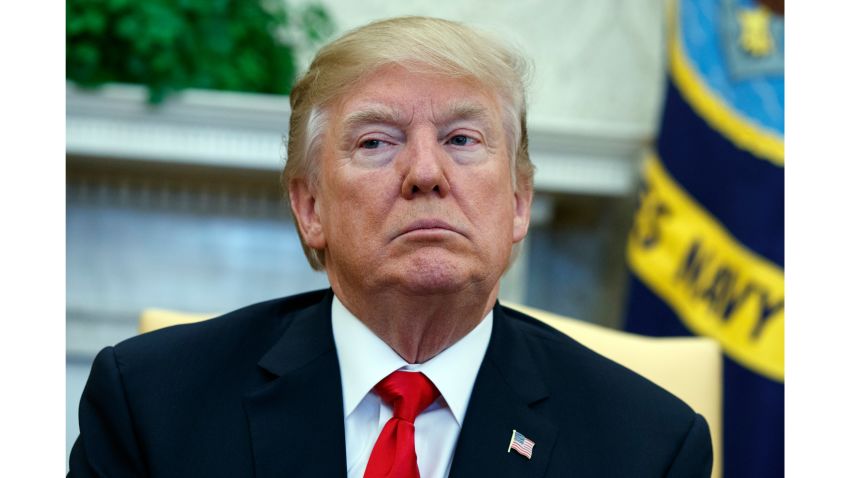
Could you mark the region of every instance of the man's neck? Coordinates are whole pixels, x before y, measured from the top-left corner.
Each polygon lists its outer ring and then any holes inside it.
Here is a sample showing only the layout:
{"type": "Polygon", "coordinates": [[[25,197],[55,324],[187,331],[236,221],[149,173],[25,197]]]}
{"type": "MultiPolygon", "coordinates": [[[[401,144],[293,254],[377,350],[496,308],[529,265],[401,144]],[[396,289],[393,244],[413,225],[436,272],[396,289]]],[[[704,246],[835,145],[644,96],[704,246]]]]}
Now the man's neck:
{"type": "Polygon", "coordinates": [[[412,295],[391,291],[384,291],[367,294],[353,293],[331,279],[332,288],[337,297],[358,319],[409,363],[423,363],[457,342],[477,326],[494,305],[498,294],[498,283],[488,292],[479,292],[467,290],[448,294],[412,295]]]}

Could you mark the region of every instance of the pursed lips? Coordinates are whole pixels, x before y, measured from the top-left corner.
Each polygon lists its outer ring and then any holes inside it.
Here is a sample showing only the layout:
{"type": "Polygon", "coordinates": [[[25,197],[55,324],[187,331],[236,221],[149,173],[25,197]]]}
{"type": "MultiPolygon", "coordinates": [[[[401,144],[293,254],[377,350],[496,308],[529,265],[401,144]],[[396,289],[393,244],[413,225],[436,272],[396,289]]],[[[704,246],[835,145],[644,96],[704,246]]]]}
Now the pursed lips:
{"type": "Polygon", "coordinates": [[[437,219],[422,219],[413,222],[408,225],[395,236],[399,237],[406,234],[417,231],[440,230],[444,230],[456,233],[465,237],[464,233],[444,221],[437,219]]]}

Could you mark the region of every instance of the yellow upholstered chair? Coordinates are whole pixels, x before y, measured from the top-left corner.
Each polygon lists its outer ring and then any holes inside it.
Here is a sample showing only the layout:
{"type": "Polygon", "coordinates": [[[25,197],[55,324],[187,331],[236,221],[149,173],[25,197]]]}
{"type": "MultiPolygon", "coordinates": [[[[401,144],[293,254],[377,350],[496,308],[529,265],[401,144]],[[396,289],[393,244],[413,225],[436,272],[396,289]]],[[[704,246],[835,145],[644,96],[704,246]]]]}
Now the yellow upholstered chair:
{"type": "Polygon", "coordinates": [[[189,313],[163,309],[155,308],[147,308],[141,314],[139,320],[139,333],[144,333],[170,326],[175,325],[197,322],[209,319],[214,317],[219,314],[209,313],[189,313]]]}
{"type": "MultiPolygon", "coordinates": [[[[599,326],[521,305],[505,303],[509,307],[519,310],[569,335],[586,346],[646,377],[680,398],[705,417],[711,430],[714,459],[713,478],[720,478],[722,434],[722,356],[720,346],[711,339],[695,337],[655,338],[631,334],[599,326]]],[[[140,315],[139,332],[144,333],[167,326],[201,321],[212,317],[217,314],[185,313],[160,309],[147,309],[140,315]]]]}

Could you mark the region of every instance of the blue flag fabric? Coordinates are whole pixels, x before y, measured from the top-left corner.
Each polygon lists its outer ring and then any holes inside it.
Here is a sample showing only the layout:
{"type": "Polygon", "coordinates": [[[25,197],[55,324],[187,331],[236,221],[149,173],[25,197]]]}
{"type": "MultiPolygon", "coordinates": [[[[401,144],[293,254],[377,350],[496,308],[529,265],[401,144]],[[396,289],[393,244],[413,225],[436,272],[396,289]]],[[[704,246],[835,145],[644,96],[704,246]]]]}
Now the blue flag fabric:
{"type": "Polygon", "coordinates": [[[670,11],[670,68],[661,127],[656,147],[645,163],[639,206],[629,238],[627,255],[631,278],[625,325],[627,330],[646,335],[704,335],[716,339],[724,349],[723,476],[730,478],[784,476],[784,19],[752,0],[679,0],[670,11]]]}

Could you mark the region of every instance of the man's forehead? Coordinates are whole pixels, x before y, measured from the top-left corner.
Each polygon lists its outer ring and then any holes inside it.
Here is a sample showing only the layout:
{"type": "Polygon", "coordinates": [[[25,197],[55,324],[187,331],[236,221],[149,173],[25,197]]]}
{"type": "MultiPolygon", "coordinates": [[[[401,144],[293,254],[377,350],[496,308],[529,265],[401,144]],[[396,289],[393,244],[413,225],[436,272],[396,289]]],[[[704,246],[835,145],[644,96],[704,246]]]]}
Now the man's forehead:
{"type": "MultiPolygon", "coordinates": [[[[367,99],[351,103],[341,112],[343,116],[342,121],[343,129],[350,129],[362,124],[372,124],[376,123],[400,125],[409,124],[417,112],[411,105],[378,99],[367,99]]],[[[495,105],[478,100],[465,98],[458,98],[444,102],[431,102],[417,106],[427,109],[424,113],[437,124],[446,124],[458,121],[467,121],[480,122],[489,126],[498,115],[495,105]]]]}
{"type": "Polygon", "coordinates": [[[493,88],[481,80],[472,76],[459,76],[430,68],[413,65],[392,64],[382,66],[361,78],[349,87],[336,101],[337,111],[346,119],[350,116],[356,119],[374,117],[403,121],[413,114],[430,114],[440,121],[455,117],[466,118],[482,118],[488,115],[498,116],[500,107],[497,95],[493,88]]]}

